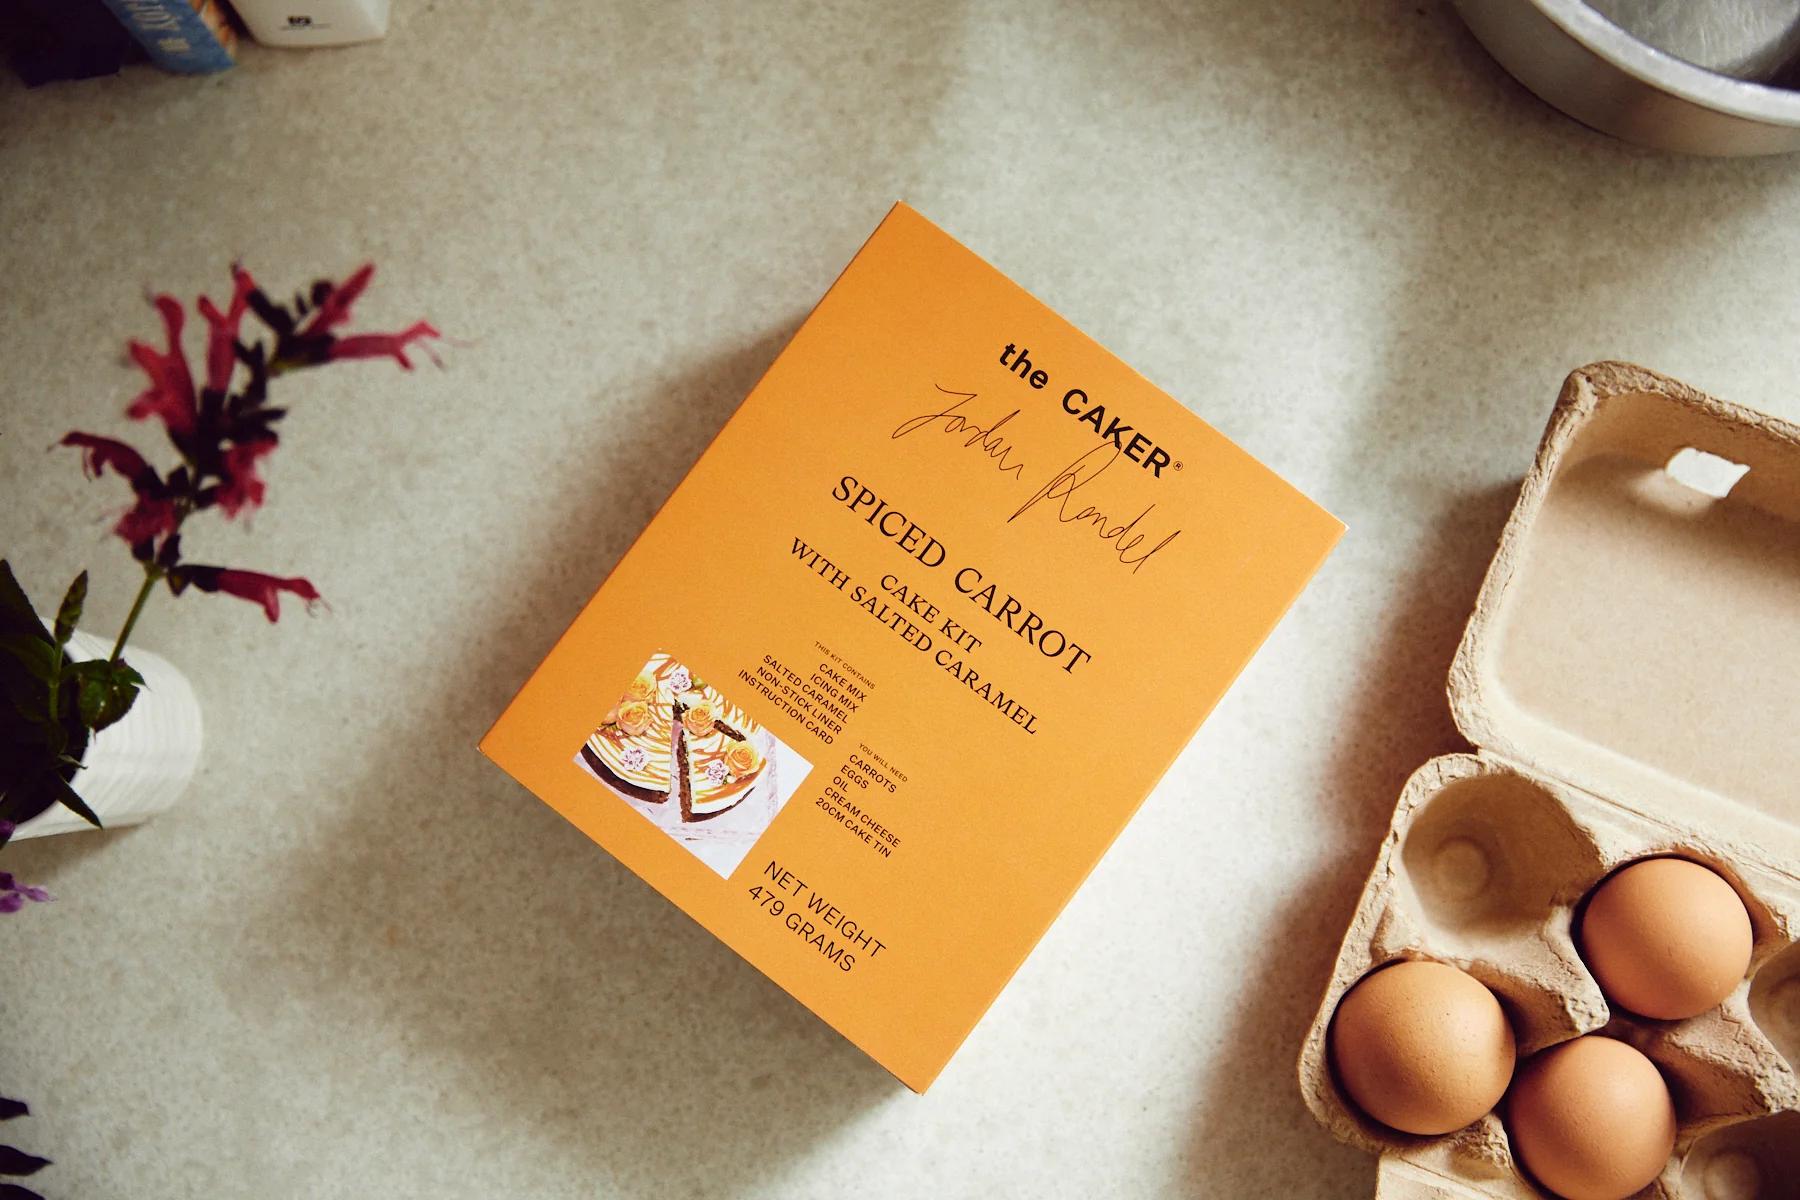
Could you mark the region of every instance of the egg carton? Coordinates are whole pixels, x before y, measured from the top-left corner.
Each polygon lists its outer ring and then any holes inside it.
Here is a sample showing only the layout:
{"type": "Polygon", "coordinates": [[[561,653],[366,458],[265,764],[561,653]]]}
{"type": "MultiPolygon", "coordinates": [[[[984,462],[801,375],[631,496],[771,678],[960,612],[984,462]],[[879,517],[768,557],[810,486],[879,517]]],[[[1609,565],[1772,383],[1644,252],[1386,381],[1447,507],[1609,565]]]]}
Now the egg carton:
{"type": "Polygon", "coordinates": [[[1310,1110],[1338,1138],[1379,1155],[1378,1197],[1542,1197],[1516,1164],[1499,1109],[1444,1137],[1402,1135],[1362,1115],[1333,1079],[1326,1038],[1338,1001],[1368,971],[1396,960],[1424,957],[1457,965],[1492,989],[1512,1022],[1520,1058],[1593,1031],[1631,1043],[1656,1063],[1670,1087],[1679,1121],[1675,1150],[1662,1174],[1638,1195],[1661,1200],[1769,1200],[1800,1195],[1800,426],[1722,402],[1633,364],[1594,363],[1567,378],[1458,649],[1447,689],[1458,727],[1478,750],[1431,759],[1406,784],[1299,1057],[1300,1084],[1310,1110]],[[1579,953],[1574,933],[1582,899],[1613,870],[1635,860],[1668,853],[1706,863],[1733,884],[1749,910],[1755,940],[1748,976],[1720,1006],[1685,1021],[1654,1021],[1612,1009],[1579,953]]]}

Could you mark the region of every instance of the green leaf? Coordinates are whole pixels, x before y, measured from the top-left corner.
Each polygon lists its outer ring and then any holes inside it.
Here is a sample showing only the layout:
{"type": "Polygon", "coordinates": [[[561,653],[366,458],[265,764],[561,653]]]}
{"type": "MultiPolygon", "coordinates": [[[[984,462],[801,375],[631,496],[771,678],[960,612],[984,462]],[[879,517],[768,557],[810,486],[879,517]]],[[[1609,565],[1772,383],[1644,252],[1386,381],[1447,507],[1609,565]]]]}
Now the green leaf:
{"type": "Polygon", "coordinates": [[[0,633],[36,634],[41,640],[49,641],[49,634],[44,628],[33,607],[13,573],[8,562],[0,559],[0,633]]]}
{"type": "Polygon", "coordinates": [[[46,638],[40,638],[24,633],[0,633],[0,653],[5,653],[21,665],[34,677],[47,685],[56,678],[57,646],[46,638]]]}
{"type": "Polygon", "coordinates": [[[115,723],[129,711],[143,682],[137,672],[122,661],[116,663],[105,660],[90,660],[69,665],[65,673],[76,684],[76,711],[82,723],[91,730],[99,731],[115,723]]]}
{"type": "MultiPolygon", "coordinates": [[[[76,773],[59,752],[53,755],[39,746],[16,747],[19,771],[16,777],[8,780],[4,796],[0,798],[0,820],[23,822],[73,794],[67,780],[76,773]]],[[[78,730],[81,739],[74,744],[75,757],[79,757],[85,746],[86,730],[78,730]]],[[[77,794],[74,801],[83,809],[88,807],[77,794]]]]}
{"type": "Polygon", "coordinates": [[[41,725],[55,718],[47,709],[47,696],[42,689],[34,689],[29,695],[15,695],[8,691],[6,698],[19,718],[33,724],[41,725]]]}
{"type": "Polygon", "coordinates": [[[58,800],[66,807],[96,827],[103,827],[99,818],[73,788],[70,784],[59,777],[52,777],[51,790],[58,800]]]}
{"type": "Polygon", "coordinates": [[[80,619],[88,588],[88,575],[84,569],[70,585],[56,616],[54,638],[58,645],[66,644],[80,619]]]}
{"type": "Polygon", "coordinates": [[[123,685],[118,680],[110,680],[102,685],[80,688],[78,704],[82,718],[91,730],[98,732],[114,724],[125,716],[134,704],[138,690],[135,686],[123,685]]]}
{"type": "Polygon", "coordinates": [[[58,726],[64,737],[57,754],[80,762],[84,760],[92,738],[89,730],[77,722],[65,722],[58,726]]]}
{"type": "Polygon", "coordinates": [[[64,722],[60,720],[53,720],[42,725],[43,732],[44,750],[52,758],[61,758],[68,749],[70,737],[64,722]]]}
{"type": "Polygon", "coordinates": [[[20,824],[48,808],[54,802],[44,782],[46,775],[37,775],[21,781],[19,785],[10,789],[4,797],[0,797],[0,819],[20,824]]]}

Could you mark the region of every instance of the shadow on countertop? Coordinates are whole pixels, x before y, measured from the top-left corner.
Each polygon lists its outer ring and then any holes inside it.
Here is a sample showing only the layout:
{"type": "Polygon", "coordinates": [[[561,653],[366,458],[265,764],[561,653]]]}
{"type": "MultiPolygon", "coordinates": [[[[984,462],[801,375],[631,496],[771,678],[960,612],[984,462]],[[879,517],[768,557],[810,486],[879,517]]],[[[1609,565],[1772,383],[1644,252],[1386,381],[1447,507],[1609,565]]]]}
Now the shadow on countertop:
{"type": "Polygon", "coordinates": [[[1205,1085],[1209,1096],[1183,1156],[1195,1194],[1204,1194],[1208,1163],[1231,1153],[1240,1179],[1255,1178],[1255,1195],[1301,1195],[1313,1185],[1311,1156],[1281,1152],[1284,1140],[1299,1146],[1327,1136],[1306,1112],[1296,1079],[1300,1047],[1326,985],[1333,956],[1353,913],[1378,840],[1407,777],[1433,755],[1467,749],[1452,721],[1445,692],[1452,659],[1499,535],[1516,498],[1516,486],[1505,485],[1478,493],[1446,515],[1403,590],[1364,674],[1366,680],[1344,722],[1343,749],[1328,770],[1334,800],[1322,807],[1321,818],[1375,831],[1366,848],[1357,840],[1332,868],[1297,882],[1281,905],[1269,945],[1281,947],[1248,972],[1238,1009],[1205,1085]],[[1258,1147],[1254,1156],[1232,1153],[1247,1144],[1258,1147]]]}
{"type": "MultiPolygon", "coordinates": [[[[551,1153],[590,1172],[596,1188],[685,1194],[724,1174],[767,1183],[826,1131],[905,1091],[888,1074],[478,753],[477,741],[649,517],[797,329],[795,321],[755,343],[723,354],[678,378],[655,383],[637,439],[662,451],[624,471],[590,473],[593,489],[570,489],[562,511],[540,513],[513,548],[505,614],[495,635],[471,644],[452,674],[468,683],[394,716],[385,755],[349,788],[361,800],[353,821],[320,839],[331,854],[295,855],[281,902],[319,914],[306,929],[313,943],[268,951],[255,975],[232,981],[242,1005],[273,1005],[297,993],[320,992],[357,1017],[399,1027],[412,1055],[454,1060],[467,1084],[445,1107],[475,1113],[487,1137],[555,1143],[551,1153]]],[[[614,433],[594,426],[578,437],[605,439],[614,433]]]]}

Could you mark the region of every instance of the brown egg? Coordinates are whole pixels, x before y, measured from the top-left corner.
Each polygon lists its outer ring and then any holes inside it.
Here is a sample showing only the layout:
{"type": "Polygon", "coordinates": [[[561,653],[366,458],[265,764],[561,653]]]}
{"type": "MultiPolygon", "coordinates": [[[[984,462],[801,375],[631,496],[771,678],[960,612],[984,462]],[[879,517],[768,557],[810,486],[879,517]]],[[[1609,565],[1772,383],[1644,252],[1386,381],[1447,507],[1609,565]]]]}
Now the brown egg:
{"type": "Polygon", "coordinates": [[[1522,1066],[1507,1101],[1506,1121],[1516,1157],[1539,1183],[1568,1200],[1622,1200],[1648,1185],[1664,1168],[1675,1144],[1676,1116],[1669,1090],[1656,1066],[1640,1052],[1621,1041],[1590,1034],[1558,1045],[1531,1057],[1522,1066]]]}
{"type": "Polygon", "coordinates": [[[1661,1020],[1692,1017],[1722,1002],[1744,978],[1752,951],[1753,931],[1744,903],[1731,885],[1711,869],[1680,858],[1656,858],[1633,863],[1609,877],[1592,894],[1582,918],[1579,937],[1581,954],[1610,1001],[1636,1014],[1661,1020]]]}
{"type": "Polygon", "coordinates": [[[1340,1083],[1355,1104],[1375,1120],[1405,1133],[1441,1135],[1462,1128],[1490,1111],[1503,1095],[1513,1070],[1516,1052],[1513,1031],[1495,996],[1481,983],[1457,968],[1431,961],[1407,961],[1378,970],[1361,979],[1340,1001],[1329,1032],[1330,1057],[1340,1083]]]}

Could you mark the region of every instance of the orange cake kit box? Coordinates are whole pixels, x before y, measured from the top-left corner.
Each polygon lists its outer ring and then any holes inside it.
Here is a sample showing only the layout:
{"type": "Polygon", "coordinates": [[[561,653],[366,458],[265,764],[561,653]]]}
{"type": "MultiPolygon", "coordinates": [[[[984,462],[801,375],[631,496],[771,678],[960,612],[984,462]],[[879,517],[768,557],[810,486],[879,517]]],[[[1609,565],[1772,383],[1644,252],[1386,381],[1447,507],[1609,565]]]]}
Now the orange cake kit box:
{"type": "Polygon", "coordinates": [[[1307,581],[1343,530],[1334,518],[909,207],[893,209],[481,743],[495,762],[916,1091],[932,1081],[1307,581]]]}

